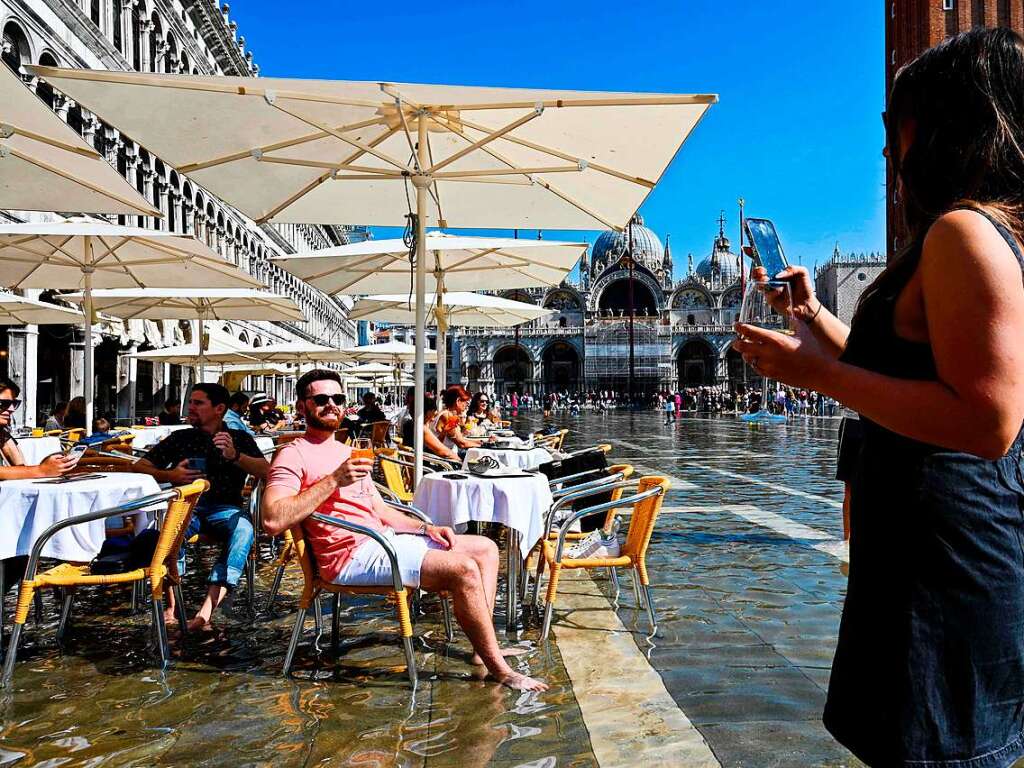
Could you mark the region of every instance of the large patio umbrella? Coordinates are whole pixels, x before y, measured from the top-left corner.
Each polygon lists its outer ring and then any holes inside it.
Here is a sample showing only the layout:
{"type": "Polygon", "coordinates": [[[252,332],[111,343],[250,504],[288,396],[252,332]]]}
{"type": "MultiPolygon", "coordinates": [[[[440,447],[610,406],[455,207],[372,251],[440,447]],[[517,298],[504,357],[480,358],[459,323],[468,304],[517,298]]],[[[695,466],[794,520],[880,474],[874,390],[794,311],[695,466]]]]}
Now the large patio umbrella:
{"type": "MultiPolygon", "coordinates": [[[[123,319],[195,320],[197,324],[198,338],[205,338],[205,323],[209,320],[305,321],[305,317],[296,303],[288,297],[249,288],[202,288],[196,289],[160,288],[139,289],[101,289],[92,291],[93,309],[123,319]]],[[[81,304],[85,299],[85,293],[73,293],[62,297],[81,304]]],[[[201,355],[198,363],[199,379],[203,380],[205,372],[205,361],[201,355]]]]}
{"type": "Polygon", "coordinates": [[[0,66],[0,209],[43,211],[59,210],[73,212],[162,215],[107,163],[103,157],[50,109],[7,66],[0,66]]]}
{"type": "MultiPolygon", "coordinates": [[[[415,371],[418,400],[424,395],[422,348],[426,318],[427,226],[620,230],[638,209],[716,96],[509,89],[389,83],[206,77],[30,67],[32,71],[136,139],[162,159],[259,222],[393,225],[408,221],[415,260],[417,354],[415,371]]],[[[417,480],[422,466],[422,430],[416,430],[417,480]]]]}
{"type": "MultiPolygon", "coordinates": [[[[510,327],[552,315],[553,310],[496,296],[464,292],[449,292],[441,294],[427,293],[426,298],[429,309],[428,321],[438,328],[437,358],[438,384],[443,389],[446,378],[446,336],[448,327],[510,327]]],[[[356,301],[350,313],[350,319],[368,319],[401,324],[411,324],[415,322],[415,305],[408,295],[381,295],[362,298],[356,301]]]]}
{"type": "Polygon", "coordinates": [[[81,324],[84,320],[84,315],[78,310],[59,306],[51,303],[39,301],[0,291],[0,325],[59,324],[81,324]]]}
{"type": "Polygon", "coordinates": [[[259,348],[254,348],[227,334],[211,328],[206,334],[207,340],[201,345],[198,339],[186,344],[138,352],[129,356],[137,359],[195,368],[199,367],[201,361],[205,364],[220,366],[239,365],[259,366],[263,364],[250,355],[259,348]]]}
{"type": "Polygon", "coordinates": [[[0,225],[0,288],[82,289],[86,295],[84,300],[86,429],[91,430],[93,402],[93,342],[92,323],[94,312],[91,296],[94,288],[152,288],[169,286],[188,289],[258,287],[261,283],[225,260],[197,239],[173,233],[113,225],[87,220],[72,220],[63,222],[0,225]]]}
{"type": "Polygon", "coordinates": [[[253,359],[269,363],[279,363],[300,365],[306,363],[348,361],[347,357],[340,354],[336,348],[310,342],[300,341],[296,342],[286,342],[268,345],[252,350],[253,359]]]}
{"type": "Polygon", "coordinates": [[[418,362],[424,354],[424,350],[431,351],[427,348],[419,347],[396,341],[345,348],[340,351],[340,355],[349,361],[359,363],[370,363],[374,362],[386,364],[396,367],[402,364],[418,362]]]}

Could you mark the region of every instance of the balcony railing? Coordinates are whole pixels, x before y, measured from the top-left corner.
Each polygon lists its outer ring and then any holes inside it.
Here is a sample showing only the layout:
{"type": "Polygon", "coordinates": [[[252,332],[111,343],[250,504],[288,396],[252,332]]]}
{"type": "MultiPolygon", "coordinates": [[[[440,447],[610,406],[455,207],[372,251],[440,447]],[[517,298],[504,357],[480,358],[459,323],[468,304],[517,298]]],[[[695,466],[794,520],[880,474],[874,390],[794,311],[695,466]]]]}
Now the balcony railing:
{"type": "MultiPolygon", "coordinates": [[[[537,326],[525,325],[520,327],[519,336],[523,338],[534,336],[553,336],[564,337],[580,335],[584,332],[581,326],[537,326]]],[[[463,328],[458,331],[459,337],[513,337],[515,333],[515,328],[463,328]]]]}

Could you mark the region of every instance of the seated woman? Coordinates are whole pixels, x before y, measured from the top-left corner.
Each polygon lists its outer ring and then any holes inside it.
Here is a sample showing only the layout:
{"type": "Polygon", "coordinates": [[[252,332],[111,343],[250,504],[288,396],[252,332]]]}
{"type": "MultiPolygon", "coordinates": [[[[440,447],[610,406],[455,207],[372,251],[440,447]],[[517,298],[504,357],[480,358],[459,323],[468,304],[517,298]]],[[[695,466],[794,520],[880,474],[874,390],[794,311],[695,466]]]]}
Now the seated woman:
{"type": "MultiPolygon", "coordinates": [[[[437,417],[437,407],[436,400],[427,395],[424,399],[424,413],[423,446],[425,452],[447,459],[459,461],[458,454],[453,450],[447,448],[434,432],[431,427],[437,417]]],[[[414,426],[417,422],[414,413],[412,418],[402,421],[402,437],[404,445],[410,450],[414,448],[414,426]]]]}
{"type": "Polygon", "coordinates": [[[74,462],[61,453],[55,453],[47,457],[38,465],[26,465],[17,441],[9,431],[13,415],[20,406],[20,387],[12,381],[0,377],[0,480],[28,479],[59,476],[73,468],[74,462]]]}
{"type": "Polygon", "coordinates": [[[496,428],[500,426],[501,419],[496,404],[492,404],[488,395],[481,391],[473,395],[467,414],[467,423],[471,420],[475,421],[475,426],[486,428],[496,428]]]}
{"type": "Polygon", "coordinates": [[[446,447],[457,452],[462,455],[470,448],[479,447],[483,445],[482,441],[470,439],[464,435],[463,430],[467,409],[471,399],[469,393],[460,385],[452,385],[446,389],[442,396],[443,409],[434,423],[434,431],[438,438],[446,447]]]}

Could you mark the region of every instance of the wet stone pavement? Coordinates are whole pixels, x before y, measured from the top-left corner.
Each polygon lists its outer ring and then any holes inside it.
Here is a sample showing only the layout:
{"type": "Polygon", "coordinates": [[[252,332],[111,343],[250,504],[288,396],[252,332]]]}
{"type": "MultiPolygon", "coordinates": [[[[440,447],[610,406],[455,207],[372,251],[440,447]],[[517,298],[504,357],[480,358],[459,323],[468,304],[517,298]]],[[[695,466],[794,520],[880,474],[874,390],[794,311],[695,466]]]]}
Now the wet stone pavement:
{"type": "MultiPolygon", "coordinates": [[[[378,598],[344,598],[341,618],[342,648],[337,657],[329,650],[330,602],[325,602],[325,628],[316,650],[311,616],[290,679],[279,676],[302,579],[290,570],[272,615],[263,615],[274,569],[264,562],[257,577],[258,620],[250,624],[243,593],[234,600],[218,632],[177,644],[175,663],[162,674],[151,664],[146,614],[129,617],[124,589],[82,596],[62,655],[54,646],[55,611],[48,597],[46,622],[39,628],[30,620],[11,689],[0,692],[0,765],[197,765],[520,766],[524,768],[596,766],[600,732],[588,726],[562,657],[556,613],[555,642],[515,661],[520,670],[546,679],[553,687],[542,695],[510,693],[476,678],[465,637],[457,631],[455,646],[445,647],[439,612],[429,597],[416,628],[420,688],[412,699],[391,608],[378,598]]],[[[612,460],[634,464],[639,474],[667,474],[674,480],[648,556],[660,629],[653,639],[625,578],[617,612],[644,664],[651,664],[671,698],[723,766],[852,766],[860,764],[828,736],[820,721],[845,585],[845,551],[841,544],[841,486],[833,480],[837,419],[799,419],[786,425],[752,427],[729,417],[702,418],[689,415],[666,427],[659,412],[555,415],[555,420],[571,429],[568,447],[612,442],[612,460]]],[[[186,596],[194,609],[204,589],[202,565],[187,578],[186,596]]],[[[517,427],[537,426],[540,414],[521,414],[517,427]]],[[[610,583],[598,574],[594,583],[610,598],[610,583]]],[[[613,689],[618,669],[606,670],[613,689]]],[[[522,641],[537,638],[532,627],[522,641]]]]}

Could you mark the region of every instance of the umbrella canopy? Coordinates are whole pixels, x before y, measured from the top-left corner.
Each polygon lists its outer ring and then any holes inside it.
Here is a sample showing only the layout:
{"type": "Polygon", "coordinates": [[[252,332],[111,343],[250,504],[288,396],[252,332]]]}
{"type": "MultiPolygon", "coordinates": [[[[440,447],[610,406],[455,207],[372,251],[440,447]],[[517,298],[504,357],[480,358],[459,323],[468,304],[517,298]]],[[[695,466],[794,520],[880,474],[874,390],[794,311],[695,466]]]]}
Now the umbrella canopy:
{"type": "MultiPolygon", "coordinates": [[[[429,290],[474,291],[482,286],[514,288],[557,286],[574,267],[589,246],[585,243],[524,239],[458,236],[433,231],[426,234],[427,268],[427,286],[429,290]]],[[[330,294],[371,294],[408,292],[410,280],[409,247],[400,239],[387,240],[371,240],[317,251],[273,258],[280,266],[314,286],[330,294]]]]}
{"type": "MultiPolygon", "coordinates": [[[[422,402],[427,273],[426,226],[621,230],[649,194],[681,146],[717,97],[710,95],[607,93],[405,84],[186,76],[30,67],[31,70],[257,221],[340,224],[397,225],[413,212],[417,317],[416,400],[422,402]]],[[[416,480],[422,473],[422,430],[416,430],[416,480]]]]}
{"type": "Polygon", "coordinates": [[[0,325],[57,324],[83,324],[85,315],[76,310],[59,306],[51,303],[34,300],[8,293],[0,292],[0,325]]]}
{"type": "Polygon", "coordinates": [[[75,212],[162,215],[110,166],[102,156],[40,100],[9,67],[0,67],[0,203],[0,209],[43,211],[61,210],[75,212]]]}
{"type": "Polygon", "coordinates": [[[345,361],[349,359],[334,348],[308,342],[286,342],[257,348],[251,351],[254,359],[271,363],[290,363],[299,364],[317,362],[332,362],[345,361]]]}
{"type": "Polygon", "coordinates": [[[345,356],[347,360],[363,363],[377,362],[395,365],[402,363],[412,363],[417,362],[417,354],[427,351],[402,342],[391,341],[384,343],[367,345],[341,349],[340,353],[345,356]]]}
{"type": "Polygon", "coordinates": [[[239,364],[257,367],[262,364],[249,355],[257,349],[248,346],[233,337],[223,333],[211,330],[207,335],[208,339],[204,349],[200,350],[200,345],[194,341],[188,344],[145,351],[136,353],[130,356],[142,360],[192,367],[197,367],[201,359],[210,364],[217,365],[226,365],[239,364]]]}
{"type": "MultiPolygon", "coordinates": [[[[554,310],[495,296],[465,292],[448,292],[441,295],[431,293],[425,294],[429,309],[428,321],[435,325],[453,327],[508,327],[550,316],[554,310]]],[[[350,320],[369,319],[399,324],[411,324],[415,322],[415,305],[406,294],[368,296],[357,300],[349,314],[350,320]]]]}
{"type": "Polygon", "coordinates": [[[377,378],[394,375],[396,369],[391,366],[376,362],[372,363],[367,363],[351,367],[344,370],[346,376],[362,378],[377,378]]]}
{"type": "Polygon", "coordinates": [[[224,260],[203,243],[192,237],[86,220],[72,220],[63,222],[0,225],[0,261],[4,266],[0,276],[0,287],[17,288],[82,289],[85,294],[83,305],[85,316],[85,371],[86,429],[91,432],[93,389],[92,291],[96,288],[147,288],[151,287],[202,288],[247,288],[261,286],[260,282],[224,260]]]}

